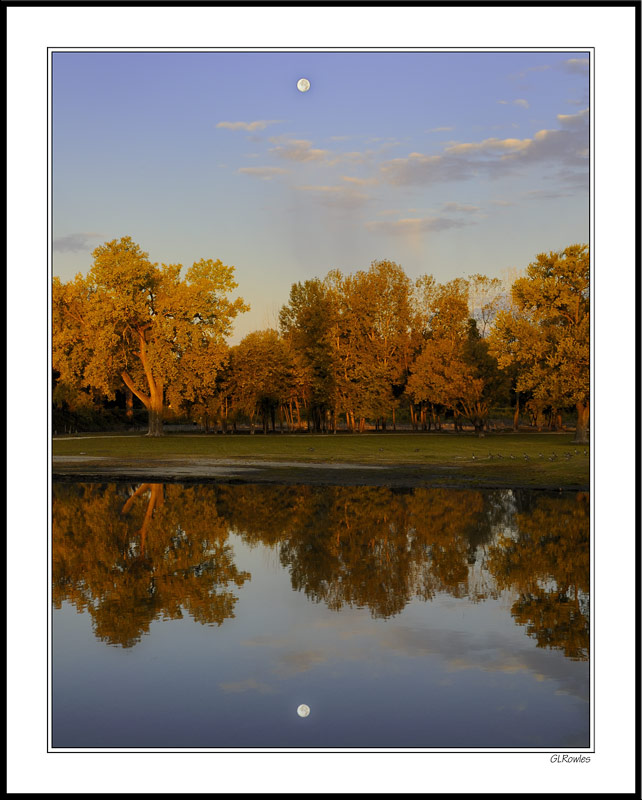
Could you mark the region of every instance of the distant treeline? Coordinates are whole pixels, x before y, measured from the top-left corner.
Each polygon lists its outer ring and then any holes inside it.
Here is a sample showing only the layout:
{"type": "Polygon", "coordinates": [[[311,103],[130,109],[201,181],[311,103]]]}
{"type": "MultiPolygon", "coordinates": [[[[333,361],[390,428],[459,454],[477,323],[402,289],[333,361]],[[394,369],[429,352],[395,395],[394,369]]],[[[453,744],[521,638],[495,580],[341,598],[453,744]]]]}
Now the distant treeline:
{"type": "Polygon", "coordinates": [[[542,253],[511,286],[479,273],[440,284],[427,274],[412,282],[398,263],[375,260],[368,269],[345,275],[335,269],[322,278],[295,283],[279,315],[279,329],[252,332],[234,347],[226,344],[234,317],[248,309],[243,300],[227,299],[234,287],[233,268],[211,260],[198,261],[181,277],[182,265],[152,264],[136,243],[126,236],[96,248],[90,273],[66,283],[53,279],[53,321],[54,415],[80,415],[95,407],[115,406],[115,399],[125,397],[125,419],[135,415],[133,397],[147,410],[149,435],[163,435],[163,419],[187,417],[209,428],[229,431],[242,424],[265,430],[362,431],[368,426],[394,428],[400,416],[419,431],[438,427],[446,414],[458,430],[466,423],[481,433],[493,407],[513,407],[515,420],[524,412],[538,425],[543,415],[554,420],[571,408],[577,413],[577,441],[586,441],[589,403],[589,255],[587,245],[573,245],[560,252],[542,253]]]}

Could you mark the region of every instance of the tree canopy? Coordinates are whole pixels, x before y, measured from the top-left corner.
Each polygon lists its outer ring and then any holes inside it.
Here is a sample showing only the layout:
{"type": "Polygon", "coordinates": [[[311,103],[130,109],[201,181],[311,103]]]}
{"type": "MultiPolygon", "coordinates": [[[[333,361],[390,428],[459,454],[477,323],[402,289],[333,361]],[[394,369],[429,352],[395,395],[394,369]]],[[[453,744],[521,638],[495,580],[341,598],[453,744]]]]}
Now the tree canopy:
{"type": "Polygon", "coordinates": [[[54,278],[53,293],[53,365],[64,381],[73,385],[94,387],[110,398],[123,382],[149,411],[149,435],[161,435],[164,414],[168,405],[177,408],[184,402],[195,402],[213,390],[217,373],[226,360],[225,338],[231,331],[231,320],[248,308],[242,299],[230,300],[227,295],[237,286],[233,278],[234,268],[210,259],[197,261],[181,278],[182,264],[152,264],[147,255],[129,236],[100,245],[93,252],[94,262],[86,278],[80,275],[66,285],[54,278]]]}
{"type": "Polygon", "coordinates": [[[541,253],[528,267],[526,276],[515,281],[511,290],[512,308],[498,312],[490,339],[491,349],[501,367],[517,366],[517,389],[531,391],[535,399],[558,408],[574,406],[577,412],[576,442],[586,442],[589,409],[590,317],[589,282],[591,277],[588,246],[575,244],[560,252],[541,253]]]}
{"type": "Polygon", "coordinates": [[[383,430],[401,411],[416,429],[440,428],[442,416],[453,417],[456,431],[467,421],[482,436],[493,408],[513,407],[514,427],[519,425],[520,406],[536,418],[546,412],[552,425],[564,409],[577,411],[577,441],[587,441],[590,339],[589,256],[587,245],[572,245],[560,252],[542,253],[510,287],[479,273],[441,283],[428,273],[411,282],[401,265],[389,260],[373,261],[368,269],[345,274],[338,270],[291,285],[288,302],[279,311],[279,330],[253,331],[232,347],[227,342],[234,318],[248,308],[242,299],[229,298],[235,287],[234,268],[212,260],[200,260],[184,271],[180,264],[153,264],[132,238],[124,237],[97,247],[90,272],[65,283],[53,280],[53,366],[56,371],[55,402],[85,408],[99,397],[111,399],[124,388],[149,411],[149,435],[161,435],[168,411],[209,424],[219,422],[223,433],[247,423],[253,433],[259,419],[264,432],[306,427],[312,432],[335,431],[340,423],[353,433],[365,430],[367,420],[383,430]]]}

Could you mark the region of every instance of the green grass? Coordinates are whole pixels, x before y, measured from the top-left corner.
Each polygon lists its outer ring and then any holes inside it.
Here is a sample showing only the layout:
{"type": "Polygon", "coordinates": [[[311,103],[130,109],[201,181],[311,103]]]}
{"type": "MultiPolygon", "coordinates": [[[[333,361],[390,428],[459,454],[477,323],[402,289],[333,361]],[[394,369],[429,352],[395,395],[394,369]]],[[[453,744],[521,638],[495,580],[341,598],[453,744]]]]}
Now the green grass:
{"type": "Polygon", "coordinates": [[[169,434],[160,438],[150,438],[140,434],[117,435],[99,434],[53,439],[53,454],[57,456],[81,455],[131,461],[188,458],[197,462],[199,458],[256,461],[318,462],[415,466],[430,469],[442,469],[473,482],[507,484],[511,482],[541,485],[589,485],[589,446],[572,444],[573,434],[515,434],[511,433],[487,434],[483,439],[471,434],[371,433],[365,434],[310,435],[306,434],[238,435],[169,434]]]}

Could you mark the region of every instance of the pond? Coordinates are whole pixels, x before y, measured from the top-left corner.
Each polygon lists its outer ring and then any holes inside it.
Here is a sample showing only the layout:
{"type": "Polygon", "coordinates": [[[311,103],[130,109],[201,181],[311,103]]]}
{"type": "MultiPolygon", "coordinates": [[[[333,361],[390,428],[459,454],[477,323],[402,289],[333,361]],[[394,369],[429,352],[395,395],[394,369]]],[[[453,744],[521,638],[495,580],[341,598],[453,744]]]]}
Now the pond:
{"type": "Polygon", "coordinates": [[[590,746],[589,599],[589,496],[585,493],[429,489],[393,490],[382,487],[53,483],[52,739],[54,748],[447,748],[569,748],[590,746]],[[301,704],[310,708],[306,717],[297,713],[301,704]]]}

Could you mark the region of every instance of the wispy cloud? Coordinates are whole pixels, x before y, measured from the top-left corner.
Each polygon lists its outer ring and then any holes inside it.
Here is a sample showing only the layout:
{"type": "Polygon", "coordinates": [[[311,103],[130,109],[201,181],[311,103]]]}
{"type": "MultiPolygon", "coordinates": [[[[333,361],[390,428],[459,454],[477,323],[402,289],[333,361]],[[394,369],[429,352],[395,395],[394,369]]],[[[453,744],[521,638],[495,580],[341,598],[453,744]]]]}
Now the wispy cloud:
{"type": "Polygon", "coordinates": [[[393,159],[383,163],[380,168],[384,179],[395,185],[419,185],[473,178],[483,172],[493,177],[506,175],[522,167],[547,163],[560,168],[579,170],[585,174],[587,167],[588,129],[588,113],[586,110],[572,115],[559,115],[560,129],[543,129],[534,134],[532,138],[489,138],[476,142],[454,142],[445,147],[441,154],[427,155],[420,153],[410,153],[407,157],[393,159]]]}
{"type": "Polygon", "coordinates": [[[370,231],[394,235],[401,235],[436,232],[442,231],[454,228],[460,228],[473,223],[469,221],[440,216],[433,217],[411,218],[402,219],[394,221],[370,221],[365,223],[365,227],[370,231]]]}
{"type": "Polygon", "coordinates": [[[473,153],[506,152],[519,150],[527,147],[532,140],[528,139],[521,140],[516,138],[499,139],[495,137],[491,137],[480,142],[458,143],[447,146],[444,151],[447,154],[473,153]]]}
{"type": "Polygon", "coordinates": [[[529,191],[526,195],[526,199],[537,199],[535,200],[545,199],[549,200],[563,198],[572,196],[571,192],[562,189],[558,190],[535,190],[529,191]]]}
{"type": "Polygon", "coordinates": [[[562,68],[567,72],[575,74],[586,74],[589,68],[589,58],[571,58],[562,62],[562,68]]]}
{"type": "Polygon", "coordinates": [[[547,64],[533,66],[514,74],[510,75],[509,78],[514,79],[522,79],[526,77],[529,73],[546,71],[551,69],[553,65],[547,64]]]}
{"type": "Polygon", "coordinates": [[[503,100],[497,100],[498,104],[507,105],[511,104],[519,106],[527,109],[530,107],[528,101],[523,98],[518,98],[511,101],[503,100]]]}
{"type": "Polygon", "coordinates": [[[269,180],[278,175],[286,174],[290,171],[279,167],[264,166],[262,167],[243,167],[238,169],[239,173],[245,174],[265,180],[269,180]]]}
{"type": "Polygon", "coordinates": [[[270,139],[277,146],[270,149],[279,157],[291,161],[302,162],[326,161],[331,155],[331,151],[312,147],[312,141],[306,140],[292,139],[283,141],[277,138],[270,139]]]}
{"type": "Polygon", "coordinates": [[[472,214],[480,212],[480,207],[472,204],[464,204],[454,201],[449,201],[442,204],[441,210],[444,212],[448,212],[472,214]]]}
{"type": "Polygon", "coordinates": [[[82,232],[69,234],[65,236],[55,238],[53,242],[53,250],[56,252],[78,252],[89,251],[95,247],[95,243],[92,240],[104,238],[104,234],[91,232],[82,232]]]}
{"type": "Polygon", "coordinates": [[[223,121],[217,123],[216,128],[224,128],[232,130],[242,130],[250,132],[253,132],[257,130],[262,130],[269,126],[282,122],[282,120],[258,120],[250,122],[236,121],[237,122],[223,121]]]}
{"type": "Polygon", "coordinates": [[[344,181],[358,185],[362,186],[369,185],[374,185],[378,183],[378,178],[374,177],[368,178],[361,178],[353,176],[341,176],[344,181]]]}
{"type": "Polygon", "coordinates": [[[360,207],[366,204],[370,198],[365,194],[359,192],[350,187],[342,186],[310,185],[294,187],[298,190],[312,193],[316,200],[325,206],[346,209],[351,209],[360,207]]]}
{"type": "Polygon", "coordinates": [[[425,132],[431,133],[436,132],[446,132],[454,130],[454,126],[440,126],[442,127],[437,127],[429,129],[425,132]]]}
{"type": "Polygon", "coordinates": [[[564,126],[578,128],[585,126],[588,121],[589,109],[586,108],[574,114],[558,114],[557,117],[558,121],[564,126]]]}

